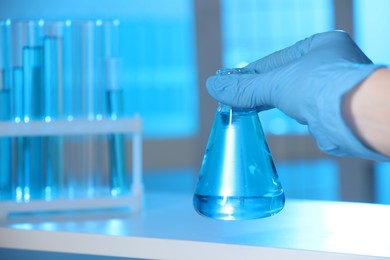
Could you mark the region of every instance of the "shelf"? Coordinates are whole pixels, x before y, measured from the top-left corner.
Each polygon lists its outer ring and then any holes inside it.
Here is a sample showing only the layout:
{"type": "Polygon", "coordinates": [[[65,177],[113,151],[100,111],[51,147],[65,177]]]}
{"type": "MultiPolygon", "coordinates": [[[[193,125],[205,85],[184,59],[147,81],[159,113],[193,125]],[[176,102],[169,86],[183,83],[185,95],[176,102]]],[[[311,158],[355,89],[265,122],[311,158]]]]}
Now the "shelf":
{"type": "Polygon", "coordinates": [[[27,202],[22,202],[6,201],[0,202],[0,219],[7,219],[11,213],[16,213],[19,215],[28,213],[30,215],[35,213],[40,214],[48,213],[52,214],[56,213],[58,214],[71,212],[76,214],[90,210],[90,211],[107,210],[125,209],[135,213],[141,212],[142,207],[142,192],[132,190],[132,194],[127,196],[109,197],[82,198],[72,199],[34,200],[27,202]]]}
{"type": "Polygon", "coordinates": [[[130,208],[134,212],[139,212],[141,209],[143,189],[142,170],[142,122],[140,116],[136,116],[129,118],[92,120],[85,119],[42,121],[18,122],[0,122],[0,137],[21,137],[44,136],[86,135],[107,134],[131,134],[132,138],[132,181],[130,189],[131,193],[129,196],[121,197],[113,197],[109,196],[104,198],[72,199],[36,200],[32,200],[27,202],[5,201],[0,201],[0,219],[7,218],[10,214],[15,213],[58,211],[62,211],[90,209],[108,209],[125,207],[130,208]]]}
{"type": "Polygon", "coordinates": [[[382,205],[336,202],[287,200],[285,209],[274,217],[248,221],[219,221],[199,216],[192,208],[192,194],[146,192],[143,210],[141,214],[114,212],[99,213],[82,216],[63,215],[31,216],[27,218],[15,218],[0,222],[0,248],[43,251],[149,259],[247,259],[265,259],[269,260],[284,259],[316,259],[349,260],[388,259],[390,255],[390,241],[387,236],[390,232],[390,207],[382,205]]]}
{"type": "Polygon", "coordinates": [[[122,133],[129,133],[138,134],[142,133],[142,123],[139,116],[128,118],[112,119],[90,120],[86,119],[64,120],[55,120],[47,122],[45,121],[15,122],[0,122],[0,136],[14,137],[21,136],[31,136],[76,135],[122,133]]]}

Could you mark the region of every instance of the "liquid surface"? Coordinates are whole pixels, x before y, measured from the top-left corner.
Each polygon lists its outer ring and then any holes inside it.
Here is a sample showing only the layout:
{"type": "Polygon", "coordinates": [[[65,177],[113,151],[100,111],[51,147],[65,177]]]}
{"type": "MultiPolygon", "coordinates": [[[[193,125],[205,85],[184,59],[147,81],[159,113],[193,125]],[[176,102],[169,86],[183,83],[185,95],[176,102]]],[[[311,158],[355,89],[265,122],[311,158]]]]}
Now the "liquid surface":
{"type": "Polygon", "coordinates": [[[285,198],[283,193],[277,194],[279,195],[264,197],[233,197],[211,196],[194,195],[194,205],[197,212],[204,216],[216,219],[229,220],[245,220],[261,218],[272,216],[282,210],[284,206],[285,198]]]}

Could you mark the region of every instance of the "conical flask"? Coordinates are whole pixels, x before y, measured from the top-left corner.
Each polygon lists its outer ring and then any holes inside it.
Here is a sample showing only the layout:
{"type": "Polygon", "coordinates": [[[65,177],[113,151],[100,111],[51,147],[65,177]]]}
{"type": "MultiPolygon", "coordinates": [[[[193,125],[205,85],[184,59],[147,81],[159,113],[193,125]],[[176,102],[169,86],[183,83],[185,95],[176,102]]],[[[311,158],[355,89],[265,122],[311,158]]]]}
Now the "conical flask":
{"type": "MultiPolygon", "coordinates": [[[[241,220],[262,218],[274,215],[283,209],[285,200],[284,193],[275,168],[273,161],[256,109],[248,109],[236,108],[219,103],[203,161],[193,200],[195,210],[202,215],[216,219],[231,220],[241,220]]],[[[248,73],[248,69],[225,69],[217,72],[217,74],[248,73]]]]}

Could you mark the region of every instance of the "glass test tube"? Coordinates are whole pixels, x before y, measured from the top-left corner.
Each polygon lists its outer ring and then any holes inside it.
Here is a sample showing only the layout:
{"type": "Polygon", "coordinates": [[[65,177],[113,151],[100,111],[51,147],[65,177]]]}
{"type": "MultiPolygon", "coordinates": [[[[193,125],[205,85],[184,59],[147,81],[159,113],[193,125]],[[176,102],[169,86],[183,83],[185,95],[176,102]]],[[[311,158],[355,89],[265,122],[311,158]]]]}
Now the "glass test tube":
{"type": "MultiPolygon", "coordinates": [[[[70,20],[65,20],[62,33],[62,39],[63,83],[63,116],[69,121],[75,120],[73,119],[79,116],[80,110],[80,93],[78,92],[81,88],[80,83],[80,53],[79,36],[77,24],[70,20]]],[[[79,196],[78,192],[80,191],[80,177],[82,173],[81,150],[81,136],[63,136],[64,145],[63,148],[64,160],[68,163],[64,164],[63,195],[68,198],[74,198],[79,196]]]]}
{"type": "MultiPolygon", "coordinates": [[[[12,157],[11,158],[12,151],[12,147],[11,138],[7,137],[0,137],[0,200],[8,199],[12,198],[12,157]]],[[[10,88],[5,88],[0,86],[0,121],[9,121],[10,117],[10,88]]],[[[0,81],[2,76],[0,71],[0,81]]],[[[1,86],[4,83],[0,83],[1,86]]]]}
{"type": "MultiPolygon", "coordinates": [[[[114,120],[123,116],[124,111],[123,96],[124,90],[122,86],[121,75],[121,70],[122,60],[120,59],[119,46],[119,37],[120,21],[116,19],[111,21],[103,21],[103,37],[102,41],[103,45],[102,52],[103,60],[102,64],[105,68],[104,73],[101,73],[105,78],[104,82],[106,82],[105,87],[104,85],[106,95],[105,106],[108,116],[114,120]]],[[[115,196],[122,195],[129,191],[129,181],[126,174],[126,160],[125,136],[122,134],[113,134],[108,136],[108,143],[110,187],[111,196],[115,196]]]]}
{"type": "MultiPolygon", "coordinates": [[[[23,79],[23,120],[26,124],[32,120],[43,120],[43,91],[42,70],[43,66],[42,47],[42,33],[44,24],[42,20],[39,21],[27,21],[25,30],[27,42],[22,49],[23,71],[22,69],[23,79]]],[[[44,171],[42,154],[43,148],[43,137],[29,137],[23,139],[23,168],[24,168],[21,186],[22,188],[22,199],[28,201],[31,199],[38,199],[42,198],[43,192],[43,169],[44,171]]]]}
{"type": "MultiPolygon", "coordinates": [[[[99,85],[96,79],[97,60],[95,46],[96,48],[96,23],[92,21],[86,21],[81,24],[81,99],[81,115],[86,119],[91,120],[100,119],[101,115],[98,106],[99,85]]],[[[102,187],[104,182],[101,168],[102,158],[99,156],[102,151],[101,142],[97,136],[89,135],[83,137],[83,142],[82,151],[83,161],[82,169],[83,181],[86,197],[95,197],[101,195],[103,191],[102,187]]]]}
{"type": "MultiPolygon", "coordinates": [[[[0,121],[9,121],[11,115],[10,106],[10,88],[11,82],[10,71],[11,29],[11,23],[10,19],[5,21],[0,21],[0,121]]],[[[7,200],[12,198],[12,188],[13,184],[12,177],[12,139],[8,137],[0,137],[0,200],[7,200]]]]}
{"type": "Polygon", "coordinates": [[[7,19],[9,20],[0,21],[0,69],[2,70],[1,79],[2,77],[2,82],[0,82],[2,88],[10,88],[12,83],[11,67],[12,61],[12,32],[11,27],[12,25],[11,20],[7,19]]]}
{"type": "MultiPolygon", "coordinates": [[[[22,49],[26,42],[26,34],[25,32],[26,28],[25,23],[18,22],[12,24],[12,47],[13,45],[12,56],[12,95],[11,99],[12,103],[11,108],[11,116],[15,122],[20,123],[23,117],[24,104],[23,103],[23,72],[22,49]]],[[[24,196],[24,191],[26,184],[24,174],[25,170],[24,155],[24,145],[25,137],[17,137],[13,139],[14,145],[14,173],[16,181],[15,193],[15,199],[18,201],[22,201],[24,196]]]]}
{"type": "MultiPolygon", "coordinates": [[[[43,58],[44,56],[43,67],[44,97],[44,113],[45,121],[48,122],[61,118],[63,114],[63,67],[62,36],[63,22],[53,22],[46,24],[46,35],[43,39],[43,58]]],[[[44,137],[45,151],[45,179],[44,196],[46,200],[52,199],[58,197],[60,193],[64,178],[63,167],[63,136],[52,136],[50,137],[44,137]]]]}
{"type": "MultiPolygon", "coordinates": [[[[102,118],[107,115],[106,93],[107,89],[106,85],[107,79],[106,59],[114,49],[110,45],[112,44],[111,37],[116,31],[113,27],[111,21],[105,21],[99,19],[95,21],[95,48],[96,62],[96,75],[95,94],[97,109],[96,119],[102,118]]],[[[100,162],[98,171],[100,178],[99,183],[103,185],[102,194],[108,196],[112,193],[111,181],[111,175],[109,167],[110,160],[109,155],[109,135],[97,135],[99,149],[99,153],[96,155],[100,162]]]]}
{"type": "Polygon", "coordinates": [[[70,121],[77,117],[80,112],[80,93],[78,92],[81,88],[80,83],[80,66],[81,62],[80,57],[80,45],[78,44],[80,40],[80,34],[77,24],[67,19],[64,23],[62,34],[62,49],[63,55],[62,54],[63,67],[63,110],[64,116],[70,121]]]}
{"type": "MultiPolygon", "coordinates": [[[[63,89],[62,93],[63,103],[63,117],[70,121],[77,119],[87,118],[82,108],[83,93],[82,84],[82,75],[83,60],[81,47],[82,23],[73,21],[68,19],[64,21],[62,29],[62,67],[63,89]]],[[[88,183],[88,176],[83,172],[86,168],[84,164],[91,164],[83,161],[88,158],[85,152],[84,136],[63,136],[63,160],[68,163],[63,164],[63,183],[61,195],[71,199],[83,197],[87,191],[88,183]]]]}
{"type": "MultiPolygon", "coordinates": [[[[109,137],[109,168],[110,172],[111,194],[113,196],[123,195],[125,193],[129,191],[129,183],[126,177],[125,138],[124,134],[111,134],[109,137]]],[[[123,88],[119,87],[120,82],[118,79],[118,69],[120,61],[116,58],[110,58],[112,59],[107,59],[106,64],[107,71],[106,75],[107,79],[107,107],[110,118],[114,120],[123,116],[123,88]]]]}

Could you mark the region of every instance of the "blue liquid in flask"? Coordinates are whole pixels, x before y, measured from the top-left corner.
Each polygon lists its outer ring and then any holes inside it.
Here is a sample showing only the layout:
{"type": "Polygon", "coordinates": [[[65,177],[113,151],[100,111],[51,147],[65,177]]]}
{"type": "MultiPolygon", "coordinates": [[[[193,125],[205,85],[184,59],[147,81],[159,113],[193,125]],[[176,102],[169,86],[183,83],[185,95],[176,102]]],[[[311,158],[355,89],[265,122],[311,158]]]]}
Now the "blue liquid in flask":
{"type": "Polygon", "coordinates": [[[270,151],[265,138],[256,109],[241,109],[219,104],[203,161],[199,178],[193,200],[195,210],[201,215],[215,219],[230,220],[242,220],[262,218],[274,215],[283,209],[285,200],[284,193],[275,168],[270,151]]]}

